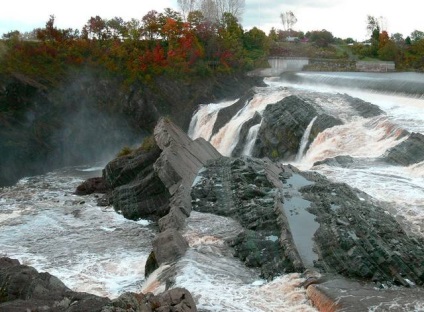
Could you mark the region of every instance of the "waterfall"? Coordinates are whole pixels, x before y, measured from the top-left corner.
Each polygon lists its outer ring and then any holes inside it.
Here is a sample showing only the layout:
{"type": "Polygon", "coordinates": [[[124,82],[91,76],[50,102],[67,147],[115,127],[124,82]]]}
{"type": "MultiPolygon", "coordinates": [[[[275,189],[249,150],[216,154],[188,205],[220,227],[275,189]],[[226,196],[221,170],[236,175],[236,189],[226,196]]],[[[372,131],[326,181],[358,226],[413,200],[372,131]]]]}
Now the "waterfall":
{"type": "Polygon", "coordinates": [[[193,140],[199,137],[202,137],[206,140],[210,140],[217,116],[219,111],[223,108],[232,105],[238,101],[238,99],[215,104],[201,104],[196,112],[192,118],[189,126],[188,135],[193,140]]]}
{"type": "Polygon", "coordinates": [[[295,160],[296,162],[300,162],[304,152],[307,145],[311,130],[314,123],[317,118],[317,116],[315,116],[311,121],[307,127],[302,137],[299,150],[295,160]]]}
{"type": "Polygon", "coordinates": [[[253,149],[259,130],[261,124],[260,123],[256,125],[255,125],[250,128],[246,139],[246,143],[243,149],[242,154],[242,155],[251,156],[253,149]]]}

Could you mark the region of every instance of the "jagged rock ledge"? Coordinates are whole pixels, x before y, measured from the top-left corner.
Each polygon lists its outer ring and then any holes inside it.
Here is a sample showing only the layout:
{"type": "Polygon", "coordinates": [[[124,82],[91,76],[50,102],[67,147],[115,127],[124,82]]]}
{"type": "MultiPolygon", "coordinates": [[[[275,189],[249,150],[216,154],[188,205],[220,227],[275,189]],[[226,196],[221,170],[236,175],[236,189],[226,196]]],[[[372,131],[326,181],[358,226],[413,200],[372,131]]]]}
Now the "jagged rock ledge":
{"type": "Polygon", "coordinates": [[[116,299],[112,300],[108,298],[81,292],[76,292],[69,289],[56,277],[47,273],[40,273],[32,267],[20,264],[18,260],[4,257],[0,259],[0,310],[4,312],[29,311],[84,312],[123,312],[127,311],[138,312],[169,312],[174,311],[189,312],[193,312],[197,311],[194,301],[190,293],[186,289],[180,288],[175,288],[156,296],[151,293],[144,294],[128,293],[124,293],[116,299]]]}
{"type": "MultiPolygon", "coordinates": [[[[153,243],[153,250],[146,265],[146,273],[151,272],[163,263],[172,264],[186,251],[188,244],[179,232],[192,209],[230,217],[239,222],[244,229],[240,235],[228,242],[234,249],[236,255],[248,266],[260,268],[263,278],[271,279],[277,275],[295,271],[313,270],[328,277],[325,285],[342,276],[350,282],[358,280],[378,288],[399,287],[408,294],[407,288],[424,285],[424,251],[422,238],[407,235],[393,217],[368,195],[343,184],[331,182],[317,173],[302,172],[291,166],[276,165],[268,159],[222,157],[211,145],[202,139],[191,141],[186,134],[168,120],[162,118],[155,129],[153,145],[148,149],[141,149],[128,156],[116,159],[107,165],[103,173],[113,191],[106,197],[123,215],[128,207],[133,207],[129,216],[133,218],[146,217],[158,220],[160,232],[153,243]],[[119,203],[123,198],[127,200],[126,204],[119,203]],[[163,201],[154,201],[161,196],[163,201]]],[[[386,298],[386,290],[380,290],[374,302],[380,302],[386,298]]],[[[309,293],[321,288],[315,283],[308,283],[309,293]]],[[[339,298],[338,307],[349,304],[346,300],[339,298]]],[[[356,289],[344,289],[348,294],[356,289]]],[[[163,282],[168,276],[161,276],[163,282]]],[[[336,301],[336,296],[328,296],[336,301]]]]}

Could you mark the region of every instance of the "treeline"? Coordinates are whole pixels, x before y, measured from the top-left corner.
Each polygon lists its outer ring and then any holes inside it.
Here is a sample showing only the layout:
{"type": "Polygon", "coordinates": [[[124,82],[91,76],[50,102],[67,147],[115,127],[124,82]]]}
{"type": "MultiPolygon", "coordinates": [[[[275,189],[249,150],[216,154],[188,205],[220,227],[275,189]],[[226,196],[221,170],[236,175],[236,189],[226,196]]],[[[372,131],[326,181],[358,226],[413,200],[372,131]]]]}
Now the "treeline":
{"type": "Polygon", "coordinates": [[[355,44],[352,48],[353,52],[361,59],[374,58],[385,61],[395,61],[397,70],[411,70],[424,71],[424,32],[416,30],[412,32],[410,36],[403,38],[402,34],[398,33],[392,34],[390,37],[387,31],[380,31],[380,27],[375,27],[372,31],[371,39],[365,44],[355,44]]]}
{"type": "Polygon", "coordinates": [[[269,49],[269,40],[267,35],[257,28],[247,31],[243,30],[236,17],[230,13],[224,13],[219,20],[212,22],[199,11],[191,11],[185,19],[179,12],[167,8],[163,12],[151,11],[140,19],[133,19],[126,21],[119,17],[108,20],[99,16],[91,17],[80,31],[76,29],[58,29],[55,25],[55,17],[51,15],[44,28],[39,28],[24,36],[16,31],[4,34],[0,49],[0,72],[7,73],[17,72],[53,83],[71,66],[93,65],[103,67],[112,72],[123,75],[132,81],[136,80],[147,81],[157,74],[178,74],[191,73],[197,75],[208,75],[217,71],[227,71],[247,70],[253,68],[260,62],[264,61],[269,49]]]}

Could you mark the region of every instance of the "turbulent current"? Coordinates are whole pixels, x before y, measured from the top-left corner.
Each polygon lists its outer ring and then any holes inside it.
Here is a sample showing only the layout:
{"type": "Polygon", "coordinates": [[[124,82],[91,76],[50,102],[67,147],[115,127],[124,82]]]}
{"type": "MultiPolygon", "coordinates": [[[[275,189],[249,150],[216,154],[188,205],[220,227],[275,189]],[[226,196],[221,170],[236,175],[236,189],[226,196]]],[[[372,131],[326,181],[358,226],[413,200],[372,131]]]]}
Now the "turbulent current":
{"type": "MultiPolygon", "coordinates": [[[[223,155],[230,156],[238,141],[242,125],[257,113],[262,114],[268,104],[274,104],[290,94],[313,100],[321,110],[342,120],[345,124],[327,129],[318,135],[313,142],[308,142],[308,135],[304,135],[302,147],[294,164],[303,170],[314,170],[336,181],[344,182],[388,203],[391,212],[413,232],[424,236],[424,162],[407,167],[389,165],[375,160],[404,139],[400,135],[402,128],[411,132],[424,133],[424,74],[302,73],[264,79],[268,86],[258,88],[252,99],[223,127],[216,134],[212,133],[218,112],[236,101],[201,105],[193,117],[189,132],[192,138],[203,137],[211,142],[223,155]],[[377,105],[387,114],[371,118],[360,118],[344,100],[343,93],[377,105]],[[324,165],[314,166],[315,162],[340,155],[348,155],[360,161],[346,168],[324,165]]],[[[73,194],[76,186],[88,177],[100,176],[99,167],[76,167],[59,170],[45,175],[21,179],[15,186],[0,189],[0,255],[14,258],[41,271],[46,271],[58,277],[70,288],[113,298],[126,291],[162,291],[165,287],[156,276],[170,268],[164,266],[150,276],[148,280],[144,280],[144,266],[151,249],[152,240],[156,233],[155,227],[144,220],[134,221],[125,219],[110,207],[97,207],[95,196],[78,196],[73,194]]],[[[241,231],[238,224],[230,219],[193,211],[183,233],[191,248],[176,265],[175,286],[185,287],[191,292],[199,309],[203,311],[316,311],[308,301],[304,289],[297,286],[304,280],[297,274],[289,274],[268,282],[259,278],[259,272],[245,267],[243,263],[232,256],[232,252],[224,242],[241,231]]],[[[254,125],[249,131],[242,154],[251,155],[260,125],[254,125]]]]}
{"type": "MultiPolygon", "coordinates": [[[[242,125],[253,116],[256,111],[262,114],[267,105],[276,103],[289,95],[296,95],[306,100],[313,101],[319,110],[343,120],[344,124],[327,129],[318,135],[305,151],[300,151],[303,158],[299,156],[293,164],[303,170],[313,170],[323,174],[335,181],[347,183],[351,186],[362,190],[379,200],[386,201],[390,210],[405,226],[409,230],[424,237],[424,161],[407,167],[390,165],[377,161],[388,149],[400,143],[405,138],[400,135],[403,130],[424,134],[424,75],[412,73],[389,73],[385,74],[369,73],[301,73],[288,73],[280,77],[264,79],[268,86],[257,88],[254,98],[222,128],[211,136],[209,130],[213,128],[213,122],[207,118],[201,119],[195,117],[204,114],[205,110],[210,109],[208,105],[201,106],[193,119],[189,134],[193,138],[205,136],[195,129],[202,127],[210,137],[210,141],[222,154],[230,156],[238,141],[242,125]],[[371,118],[361,118],[345,100],[345,94],[379,106],[387,114],[371,118]],[[342,155],[349,155],[358,161],[346,168],[324,165],[314,166],[314,162],[342,155]]],[[[210,104],[215,114],[221,104],[210,104]]],[[[245,145],[252,145],[257,137],[252,136],[245,145]]],[[[243,149],[243,154],[250,155],[252,147],[243,149]]]]}

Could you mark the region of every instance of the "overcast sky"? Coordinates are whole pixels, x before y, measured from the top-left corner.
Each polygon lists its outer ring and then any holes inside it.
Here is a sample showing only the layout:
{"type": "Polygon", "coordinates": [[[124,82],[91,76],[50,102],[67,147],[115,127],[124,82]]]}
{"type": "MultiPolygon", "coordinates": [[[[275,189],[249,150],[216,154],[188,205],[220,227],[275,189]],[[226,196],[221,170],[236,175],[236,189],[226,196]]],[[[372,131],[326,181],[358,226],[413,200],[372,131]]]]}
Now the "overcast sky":
{"type": "MultiPolygon", "coordinates": [[[[363,40],[367,38],[366,27],[367,15],[384,18],[389,34],[401,33],[406,37],[414,30],[424,31],[424,21],[422,7],[422,0],[404,0],[400,1],[382,0],[246,0],[246,8],[241,22],[245,30],[256,26],[267,32],[273,27],[277,29],[283,29],[279,13],[291,10],[299,21],[294,25],[294,30],[308,31],[325,29],[332,32],[334,36],[344,38],[351,37],[357,40],[363,40]]],[[[152,1],[140,0],[136,1],[132,0],[107,1],[103,0],[76,0],[64,2],[59,0],[22,0],[18,1],[8,0],[1,6],[0,15],[0,35],[12,30],[29,31],[38,27],[43,27],[51,14],[55,15],[58,28],[81,28],[91,16],[99,15],[103,18],[108,19],[118,16],[126,20],[133,18],[139,19],[152,9],[160,11],[167,7],[178,9],[177,0],[156,0],[152,1]]]]}

